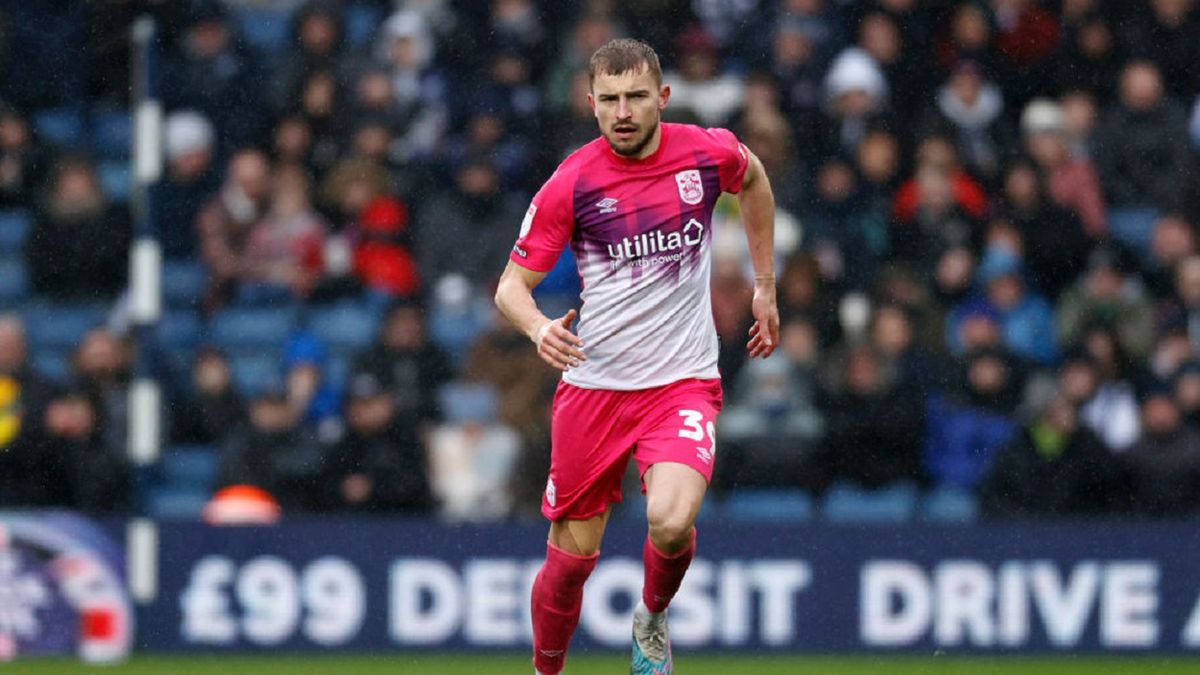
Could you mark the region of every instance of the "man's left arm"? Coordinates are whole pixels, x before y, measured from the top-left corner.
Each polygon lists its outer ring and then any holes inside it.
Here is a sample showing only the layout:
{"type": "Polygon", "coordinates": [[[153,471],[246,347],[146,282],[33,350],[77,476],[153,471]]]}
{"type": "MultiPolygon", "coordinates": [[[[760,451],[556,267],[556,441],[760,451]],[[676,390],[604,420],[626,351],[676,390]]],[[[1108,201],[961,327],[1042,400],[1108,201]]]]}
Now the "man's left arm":
{"type": "Polygon", "coordinates": [[[779,319],[776,301],[776,281],[774,265],[774,221],[775,207],[773,194],[761,160],[742,145],[742,150],[748,154],[748,164],[737,196],[755,276],[752,310],[755,321],[749,332],[750,339],[747,345],[751,358],[759,356],[765,358],[771,354],[779,344],[779,319]]]}

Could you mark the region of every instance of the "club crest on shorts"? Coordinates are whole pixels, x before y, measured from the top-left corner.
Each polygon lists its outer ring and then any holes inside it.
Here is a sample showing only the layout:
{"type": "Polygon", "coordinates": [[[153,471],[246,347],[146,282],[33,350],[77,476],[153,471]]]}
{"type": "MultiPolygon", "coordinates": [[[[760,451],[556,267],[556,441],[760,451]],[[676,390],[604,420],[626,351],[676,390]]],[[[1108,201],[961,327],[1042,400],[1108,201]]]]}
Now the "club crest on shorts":
{"type": "Polygon", "coordinates": [[[679,172],[675,174],[675,179],[677,183],[681,200],[686,203],[692,205],[699,204],[702,200],[704,195],[702,182],[699,170],[693,169],[679,172]]]}
{"type": "Polygon", "coordinates": [[[547,485],[545,491],[546,500],[550,507],[554,507],[556,503],[556,487],[552,479],[548,479],[547,485]]]}

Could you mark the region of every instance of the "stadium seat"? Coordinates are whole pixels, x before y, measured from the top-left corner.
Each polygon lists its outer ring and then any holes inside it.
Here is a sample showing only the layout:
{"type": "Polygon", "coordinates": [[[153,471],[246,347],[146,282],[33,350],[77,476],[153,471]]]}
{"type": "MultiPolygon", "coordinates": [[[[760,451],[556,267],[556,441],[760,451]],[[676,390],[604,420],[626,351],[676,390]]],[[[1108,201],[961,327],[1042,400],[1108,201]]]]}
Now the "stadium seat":
{"type": "Polygon", "coordinates": [[[217,345],[232,352],[253,350],[263,348],[280,349],[295,325],[296,311],[291,308],[231,308],[222,311],[213,318],[210,327],[210,336],[217,345]]]}
{"type": "Polygon", "coordinates": [[[349,3],[344,9],[344,24],[347,44],[353,47],[359,47],[368,43],[374,36],[375,30],[380,24],[384,18],[378,8],[362,4],[349,3]]]}
{"type": "Polygon", "coordinates": [[[267,9],[242,9],[237,12],[237,22],[241,37],[255,48],[269,55],[274,55],[283,51],[289,44],[291,23],[287,12],[274,11],[267,9]]]}
{"type": "Polygon", "coordinates": [[[242,394],[248,397],[252,397],[270,387],[282,384],[282,366],[280,357],[273,353],[266,354],[258,353],[256,354],[235,354],[230,357],[230,366],[234,384],[242,394]]]}
{"type": "Polygon", "coordinates": [[[59,350],[40,350],[34,352],[31,357],[31,362],[35,371],[55,382],[63,383],[70,379],[70,358],[67,352],[59,350]]]}
{"type": "Polygon", "coordinates": [[[798,489],[743,489],[730,492],[721,503],[720,513],[723,518],[732,522],[772,522],[776,523],[803,522],[811,519],[814,512],[813,498],[805,491],[798,489]]]}
{"type": "Polygon", "coordinates": [[[324,373],[330,385],[337,391],[344,391],[348,381],[353,364],[350,356],[336,353],[331,355],[326,365],[324,373]]]}
{"type": "Polygon", "coordinates": [[[125,160],[107,160],[100,163],[98,169],[99,177],[103,191],[110,200],[120,203],[128,203],[132,189],[132,176],[130,164],[125,160]]]}
{"type": "Polygon", "coordinates": [[[29,341],[36,349],[70,351],[77,347],[84,334],[96,327],[104,326],[108,313],[108,307],[101,305],[74,305],[40,304],[36,306],[26,306],[25,319],[29,341]]]}
{"type": "Polygon", "coordinates": [[[163,262],[162,277],[162,289],[164,304],[168,307],[194,307],[203,296],[208,282],[208,272],[201,264],[194,261],[168,260],[163,262]]]}
{"type": "Polygon", "coordinates": [[[357,351],[369,346],[374,340],[379,322],[379,314],[358,304],[347,303],[325,308],[313,308],[308,319],[308,327],[321,342],[332,351],[346,353],[357,351]]]}
{"type": "Polygon", "coordinates": [[[33,126],[39,139],[59,147],[77,147],[82,144],[84,133],[84,124],[82,110],[72,107],[62,107],[42,110],[33,115],[33,126]]]}
{"type": "Polygon", "coordinates": [[[12,308],[21,304],[29,295],[30,285],[24,260],[18,257],[5,256],[0,258],[0,307],[12,308]]]}
{"type": "Polygon", "coordinates": [[[161,456],[160,469],[163,486],[184,489],[198,489],[207,492],[211,491],[216,479],[218,468],[218,456],[213,447],[202,445],[184,445],[171,447],[161,456]]]}
{"type": "Polygon", "coordinates": [[[131,155],[132,123],[130,111],[122,109],[114,108],[96,111],[93,115],[93,132],[92,139],[95,152],[98,156],[108,159],[126,159],[131,155]]]}
{"type": "Polygon", "coordinates": [[[170,352],[191,352],[201,340],[203,326],[198,314],[190,310],[176,310],[168,309],[160,318],[157,328],[159,345],[170,352]]]}
{"type": "Polygon", "coordinates": [[[0,211],[0,254],[7,255],[17,255],[23,251],[32,226],[32,219],[28,211],[17,209],[0,211]]]}
{"type": "Polygon", "coordinates": [[[913,517],[916,505],[917,491],[911,484],[901,483],[873,490],[867,490],[854,485],[839,483],[829,489],[822,504],[822,516],[829,522],[840,524],[878,524],[907,522],[913,517]]]}
{"type": "Polygon", "coordinates": [[[149,491],[147,508],[152,517],[167,520],[199,520],[204,506],[208,501],[210,496],[208,490],[167,488],[159,488],[149,491]]]}
{"type": "Polygon", "coordinates": [[[970,524],[978,519],[979,505],[975,496],[969,491],[954,487],[941,487],[933,490],[925,495],[920,501],[918,517],[922,522],[944,524],[970,524]]]}

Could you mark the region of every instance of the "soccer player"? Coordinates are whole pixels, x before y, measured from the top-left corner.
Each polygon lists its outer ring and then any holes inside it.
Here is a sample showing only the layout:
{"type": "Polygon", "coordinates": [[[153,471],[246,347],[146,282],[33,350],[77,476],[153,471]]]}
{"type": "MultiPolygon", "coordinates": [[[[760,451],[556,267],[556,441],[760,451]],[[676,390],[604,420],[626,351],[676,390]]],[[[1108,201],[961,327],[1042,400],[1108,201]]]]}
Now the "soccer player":
{"type": "Polygon", "coordinates": [[[647,500],[648,535],[643,547],[645,574],[642,598],[633,615],[633,674],[664,675],[673,672],[666,611],[695,553],[695,520],[712,473],[715,452],[714,423],[722,398],[710,294],[711,214],[721,191],[738,196],[755,275],[752,310],[755,321],[747,345],[751,357],[768,357],[778,344],[773,245],[774,199],[761,162],[728,131],[659,121],[670,95],[655,51],[642,41],[623,39],[606,43],[590,59],[591,92],[587,95],[603,135],[566,158],[532,201],[496,293],[495,302],[508,319],[531,338],[543,360],[564,372],[553,402],[551,465],[541,512],[551,521],[546,558],[533,587],[534,666],[541,675],[559,674],[580,613],[584,584],[596,563],[611,504],[621,500],[620,484],[630,456],[636,461],[647,500]],[[570,243],[584,285],[578,335],[571,332],[576,310],[553,320],[540,313],[531,293],[570,243]]]}

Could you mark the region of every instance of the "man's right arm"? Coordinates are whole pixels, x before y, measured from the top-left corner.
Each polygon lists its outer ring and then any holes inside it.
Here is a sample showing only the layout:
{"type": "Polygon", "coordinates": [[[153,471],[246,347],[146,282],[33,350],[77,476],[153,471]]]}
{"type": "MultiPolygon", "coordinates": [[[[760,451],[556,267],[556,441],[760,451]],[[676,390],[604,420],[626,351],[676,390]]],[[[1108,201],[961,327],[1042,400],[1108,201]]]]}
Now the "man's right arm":
{"type": "Polygon", "coordinates": [[[530,338],[537,347],[539,356],[548,364],[560,370],[579,365],[586,357],[582,351],[583,343],[569,328],[577,316],[574,308],[558,319],[550,319],[539,310],[532,296],[532,291],[547,274],[531,270],[509,261],[499,281],[494,300],[498,308],[515,327],[530,338]]]}

